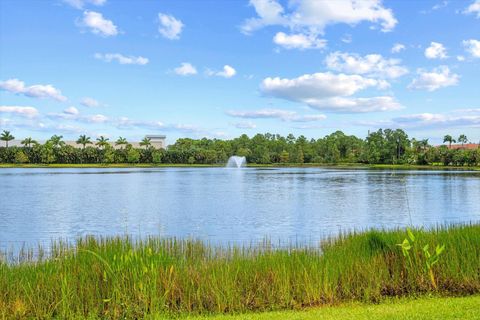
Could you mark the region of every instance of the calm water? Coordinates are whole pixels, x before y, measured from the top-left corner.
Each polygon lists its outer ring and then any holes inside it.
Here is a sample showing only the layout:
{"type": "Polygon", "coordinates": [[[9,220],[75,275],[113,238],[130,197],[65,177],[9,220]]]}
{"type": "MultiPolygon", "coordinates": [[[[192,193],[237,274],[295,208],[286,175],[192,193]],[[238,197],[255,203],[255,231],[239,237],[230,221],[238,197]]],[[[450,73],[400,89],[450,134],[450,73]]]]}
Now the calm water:
{"type": "Polygon", "coordinates": [[[345,230],[362,229],[374,226],[389,228],[408,225],[411,219],[414,225],[429,226],[437,224],[480,221],[480,173],[464,172],[334,170],[314,168],[278,169],[171,168],[155,169],[0,169],[0,249],[17,248],[22,244],[35,245],[39,243],[48,244],[51,239],[73,239],[86,234],[105,235],[127,234],[136,236],[155,235],[199,238],[216,243],[247,243],[269,237],[275,241],[315,241],[345,230]]]}

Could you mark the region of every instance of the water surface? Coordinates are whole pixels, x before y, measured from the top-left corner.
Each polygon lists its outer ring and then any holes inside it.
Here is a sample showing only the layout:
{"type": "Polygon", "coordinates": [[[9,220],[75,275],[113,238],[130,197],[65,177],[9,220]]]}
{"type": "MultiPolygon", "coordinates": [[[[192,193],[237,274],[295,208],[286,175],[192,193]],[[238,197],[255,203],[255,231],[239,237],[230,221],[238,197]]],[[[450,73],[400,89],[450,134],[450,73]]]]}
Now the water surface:
{"type": "Polygon", "coordinates": [[[144,169],[140,168],[44,169],[0,169],[0,249],[17,248],[21,245],[49,244],[51,239],[73,239],[86,235],[127,235],[139,236],[154,235],[196,238],[222,244],[231,243],[245,244],[268,237],[275,241],[316,241],[342,231],[374,227],[391,228],[410,225],[433,226],[438,224],[480,221],[480,173],[451,171],[340,170],[315,168],[243,169],[209,168],[166,168],[144,169]]]}

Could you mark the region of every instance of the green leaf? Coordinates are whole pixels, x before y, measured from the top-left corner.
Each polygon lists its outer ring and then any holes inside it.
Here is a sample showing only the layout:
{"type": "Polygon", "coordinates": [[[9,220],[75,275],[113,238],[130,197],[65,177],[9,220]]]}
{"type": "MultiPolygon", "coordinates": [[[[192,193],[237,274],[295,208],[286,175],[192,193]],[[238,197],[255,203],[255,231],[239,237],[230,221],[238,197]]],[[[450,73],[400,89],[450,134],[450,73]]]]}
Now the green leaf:
{"type": "Polygon", "coordinates": [[[408,236],[413,243],[415,241],[415,237],[413,233],[410,228],[407,228],[407,232],[408,236]]]}

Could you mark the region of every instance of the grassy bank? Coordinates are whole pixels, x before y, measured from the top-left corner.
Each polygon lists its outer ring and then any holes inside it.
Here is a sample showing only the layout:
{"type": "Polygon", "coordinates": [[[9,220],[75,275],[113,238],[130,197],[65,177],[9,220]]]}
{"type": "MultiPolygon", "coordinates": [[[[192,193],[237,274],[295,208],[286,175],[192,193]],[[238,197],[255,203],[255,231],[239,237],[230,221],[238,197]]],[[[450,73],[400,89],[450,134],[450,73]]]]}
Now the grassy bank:
{"type": "MultiPolygon", "coordinates": [[[[368,169],[391,170],[469,170],[480,171],[480,167],[458,166],[428,165],[409,165],[399,164],[395,165],[373,164],[344,163],[332,164],[314,164],[287,163],[283,164],[248,164],[247,167],[258,168],[302,168],[315,167],[324,168],[347,169],[368,169]]],[[[18,164],[0,163],[0,168],[165,168],[174,167],[199,168],[220,167],[224,167],[226,164],[133,164],[129,163],[107,164],[18,164]]]]}
{"type": "Polygon", "coordinates": [[[24,253],[17,263],[0,263],[0,316],[47,318],[55,317],[134,318],[148,314],[181,315],[284,310],[352,302],[379,302],[388,297],[415,296],[433,293],[437,295],[470,295],[480,292],[480,225],[446,227],[428,231],[414,230],[416,241],[414,247],[409,251],[410,259],[405,258],[397,245],[407,237],[405,230],[387,231],[373,231],[357,234],[347,234],[326,242],[317,247],[294,246],[275,250],[268,244],[243,248],[216,248],[197,241],[151,238],[137,243],[125,238],[88,238],[80,240],[73,246],[55,243],[50,257],[41,257],[37,262],[24,253]],[[429,273],[425,266],[425,255],[421,249],[427,244],[433,249],[437,244],[445,244],[446,249],[429,273]]]}
{"type": "MultiPolygon", "coordinates": [[[[392,299],[382,303],[374,305],[370,304],[352,303],[338,306],[318,308],[314,308],[303,311],[290,311],[270,312],[236,315],[222,315],[211,317],[187,317],[184,319],[193,320],[267,320],[271,319],[298,320],[336,320],[340,319],[359,320],[425,320],[438,319],[447,320],[460,319],[465,320],[474,319],[478,319],[478,309],[480,305],[480,296],[468,296],[470,297],[444,298],[435,297],[415,299],[392,299]]],[[[151,318],[158,320],[167,319],[160,316],[151,318]]]]}

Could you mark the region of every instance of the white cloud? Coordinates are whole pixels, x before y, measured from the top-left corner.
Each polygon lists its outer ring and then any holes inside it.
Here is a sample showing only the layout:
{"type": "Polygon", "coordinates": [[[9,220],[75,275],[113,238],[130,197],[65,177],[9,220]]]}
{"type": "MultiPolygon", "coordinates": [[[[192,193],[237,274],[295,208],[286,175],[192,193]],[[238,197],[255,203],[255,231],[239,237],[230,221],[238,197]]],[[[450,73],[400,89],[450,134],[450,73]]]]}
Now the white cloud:
{"type": "Polygon", "coordinates": [[[479,18],[480,18],[480,0],[476,0],[470,4],[464,11],[465,14],[476,14],[476,17],[479,18]]]}
{"type": "Polygon", "coordinates": [[[75,107],[73,106],[71,106],[63,110],[63,113],[70,115],[71,115],[75,116],[79,114],[79,110],[75,107]]]}
{"type": "Polygon", "coordinates": [[[416,89],[424,89],[431,92],[444,87],[452,86],[457,85],[460,77],[456,73],[451,73],[448,66],[442,66],[435,68],[430,72],[421,69],[417,70],[419,76],[410,83],[409,88],[416,89]]]}
{"type": "Polygon", "coordinates": [[[423,129],[434,128],[465,127],[480,126],[480,115],[464,115],[460,112],[455,112],[455,111],[451,113],[441,114],[426,113],[406,115],[392,119],[392,122],[402,127],[409,128],[419,128],[423,129]]]}
{"type": "Polygon", "coordinates": [[[431,42],[429,47],[425,49],[425,53],[424,51],[425,56],[429,59],[445,59],[448,57],[447,54],[446,49],[443,45],[443,44],[436,42],[431,42]]]}
{"type": "Polygon", "coordinates": [[[465,61],[465,57],[461,55],[458,55],[456,58],[458,59],[456,60],[462,62],[465,61]]]}
{"type": "Polygon", "coordinates": [[[218,76],[226,78],[230,78],[236,75],[236,70],[232,67],[228,65],[225,65],[222,71],[215,71],[208,69],[206,71],[206,75],[209,76],[218,76]]]}
{"type": "Polygon", "coordinates": [[[395,43],[391,50],[392,53],[398,53],[406,49],[405,45],[404,45],[400,43],[396,43],[396,45],[395,43]]]}
{"type": "Polygon", "coordinates": [[[102,106],[100,102],[90,97],[83,97],[80,103],[84,106],[89,107],[98,107],[102,106]]]}
{"type": "Polygon", "coordinates": [[[253,129],[257,127],[253,122],[247,121],[249,122],[238,122],[233,124],[236,128],[241,129],[253,129]]]}
{"type": "Polygon", "coordinates": [[[87,122],[98,123],[103,123],[108,121],[110,119],[106,116],[101,114],[97,114],[95,115],[87,116],[84,118],[87,122]]]}
{"type": "Polygon", "coordinates": [[[233,110],[227,111],[227,114],[233,117],[249,119],[279,119],[283,121],[294,122],[311,122],[318,121],[326,119],[326,116],[321,114],[307,115],[298,115],[297,112],[278,109],[259,109],[261,110],[247,111],[235,111],[233,110]]]}
{"type": "Polygon", "coordinates": [[[101,6],[105,4],[106,2],[106,0],[63,0],[64,2],[77,9],[83,9],[84,6],[88,4],[91,4],[97,6],[101,6]]]}
{"type": "Polygon", "coordinates": [[[358,75],[335,74],[328,72],[325,73],[306,74],[293,79],[269,78],[264,79],[260,88],[262,92],[266,95],[291,101],[303,103],[315,109],[343,113],[350,113],[388,111],[401,109],[402,107],[392,96],[383,96],[364,98],[350,97],[358,92],[369,88],[382,90],[388,87],[388,83],[385,80],[368,78],[358,75]]]}
{"type": "Polygon", "coordinates": [[[465,47],[467,52],[473,57],[476,58],[480,58],[480,42],[479,40],[471,39],[469,40],[464,40],[463,43],[464,47],[465,47]]]}
{"type": "Polygon", "coordinates": [[[321,1],[301,0],[291,1],[290,4],[291,11],[287,13],[281,4],[274,0],[250,0],[250,5],[254,7],[258,17],[247,19],[241,27],[242,32],[247,34],[265,26],[278,25],[290,28],[292,30],[300,30],[304,33],[313,34],[322,34],[326,26],[341,23],[353,25],[366,21],[376,24],[380,24],[382,31],[386,32],[392,30],[397,23],[392,11],[383,7],[381,0],[365,0],[361,1],[351,0],[321,1]]]}
{"type": "Polygon", "coordinates": [[[45,85],[39,85],[25,86],[24,82],[17,79],[10,79],[5,81],[0,82],[0,88],[7,91],[17,94],[22,94],[29,97],[40,98],[51,98],[55,100],[63,102],[68,99],[60,93],[62,92],[49,84],[45,85]]]}
{"type": "Polygon", "coordinates": [[[109,36],[114,36],[118,34],[117,26],[110,20],[104,18],[102,14],[97,12],[91,11],[84,11],[83,16],[82,25],[88,27],[92,33],[108,37],[109,36]]]}
{"type": "Polygon", "coordinates": [[[283,32],[279,32],[274,36],[273,41],[274,43],[287,49],[298,49],[302,50],[307,49],[323,49],[326,45],[327,41],[323,39],[319,39],[313,35],[308,36],[304,34],[294,34],[288,35],[283,32]]]}
{"type": "Polygon", "coordinates": [[[93,56],[97,59],[102,60],[106,62],[116,61],[120,64],[142,65],[145,65],[149,63],[149,59],[144,57],[138,56],[139,57],[131,56],[125,56],[121,54],[117,53],[109,53],[105,54],[97,53],[93,56]]]}
{"type": "Polygon", "coordinates": [[[170,15],[164,14],[159,12],[158,16],[160,25],[158,30],[161,35],[170,40],[179,39],[181,33],[184,26],[183,22],[170,15]]]}
{"type": "Polygon", "coordinates": [[[354,74],[366,75],[384,78],[398,78],[408,73],[408,69],[400,65],[401,60],[397,59],[385,59],[379,54],[369,54],[362,57],[357,54],[337,52],[328,55],[325,61],[328,68],[332,70],[354,74]]]}
{"type": "Polygon", "coordinates": [[[185,62],[180,64],[182,65],[181,66],[174,69],[174,72],[179,75],[184,76],[194,75],[197,74],[197,70],[192,64],[185,62]]]}
{"type": "Polygon", "coordinates": [[[27,106],[0,106],[0,113],[5,113],[12,114],[28,118],[32,118],[37,117],[39,113],[37,109],[33,107],[27,106]]]}

